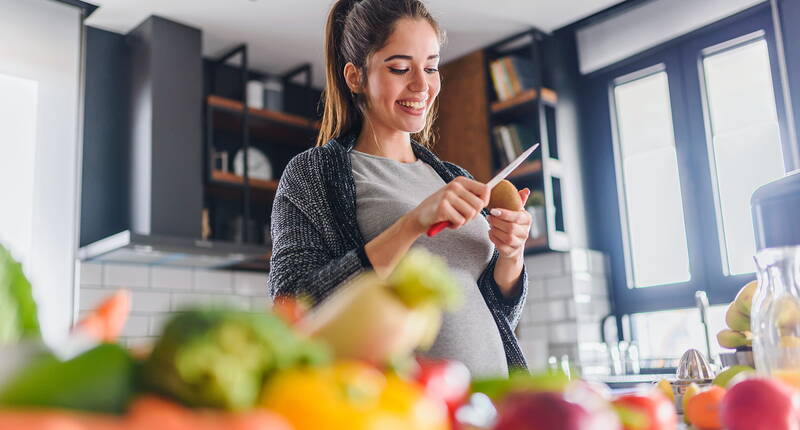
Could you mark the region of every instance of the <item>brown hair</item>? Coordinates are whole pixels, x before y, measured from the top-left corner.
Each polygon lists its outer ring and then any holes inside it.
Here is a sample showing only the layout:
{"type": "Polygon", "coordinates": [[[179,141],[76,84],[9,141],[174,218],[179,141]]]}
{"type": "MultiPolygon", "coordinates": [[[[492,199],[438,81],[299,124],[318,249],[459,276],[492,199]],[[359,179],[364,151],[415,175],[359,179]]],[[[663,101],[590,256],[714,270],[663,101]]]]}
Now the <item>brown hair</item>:
{"type": "MultiPolygon", "coordinates": [[[[324,109],[320,132],[317,139],[317,146],[322,146],[331,139],[360,128],[363,122],[363,111],[366,107],[366,101],[362,94],[352,94],[343,75],[344,66],[349,62],[353,63],[359,70],[364,80],[360,83],[362,87],[366,86],[366,66],[368,57],[383,47],[391,35],[398,20],[403,18],[424,19],[429,23],[437,34],[441,46],[444,42],[444,33],[420,0],[337,0],[330,10],[326,26],[325,54],[326,72],[326,84],[323,94],[324,109]]],[[[427,115],[424,128],[412,137],[423,145],[431,146],[433,138],[431,129],[436,115],[438,101],[435,101],[427,115]]]]}

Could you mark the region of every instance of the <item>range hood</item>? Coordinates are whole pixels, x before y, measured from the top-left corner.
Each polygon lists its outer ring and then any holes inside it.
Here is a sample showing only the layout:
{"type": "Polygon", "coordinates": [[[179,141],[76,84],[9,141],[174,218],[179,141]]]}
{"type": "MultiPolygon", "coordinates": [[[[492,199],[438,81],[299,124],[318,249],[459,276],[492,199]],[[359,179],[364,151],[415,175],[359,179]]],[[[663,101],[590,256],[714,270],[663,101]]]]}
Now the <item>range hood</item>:
{"type": "Polygon", "coordinates": [[[159,265],[217,268],[236,266],[267,271],[269,246],[226,241],[205,241],[202,232],[204,204],[203,135],[203,73],[201,32],[197,29],[152,15],[126,35],[97,31],[87,37],[85,112],[81,214],[81,246],[78,255],[81,260],[159,265]]]}
{"type": "Polygon", "coordinates": [[[174,237],[150,235],[139,235],[126,230],[83,247],[79,251],[79,259],[115,263],[132,263],[154,265],[206,268],[218,268],[234,266],[244,266],[244,268],[267,268],[269,255],[263,247],[229,242],[196,240],[174,237]]]}

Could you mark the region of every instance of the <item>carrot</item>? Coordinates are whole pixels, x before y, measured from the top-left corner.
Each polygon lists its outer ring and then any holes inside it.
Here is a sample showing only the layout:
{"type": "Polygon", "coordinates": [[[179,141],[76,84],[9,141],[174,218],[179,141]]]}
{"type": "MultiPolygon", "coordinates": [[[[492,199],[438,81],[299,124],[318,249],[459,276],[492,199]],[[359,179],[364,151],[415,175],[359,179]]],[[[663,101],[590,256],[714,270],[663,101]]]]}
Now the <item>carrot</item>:
{"type": "Polygon", "coordinates": [[[146,395],[137,398],[130,406],[126,420],[128,430],[145,430],[149,429],[170,430],[192,430],[200,428],[201,423],[197,414],[189,409],[171,401],[156,396],[146,395]]]}
{"type": "Polygon", "coordinates": [[[123,430],[122,421],[115,417],[99,415],[85,414],[54,410],[5,410],[0,412],[0,430],[116,430],[123,430]]]}
{"type": "Polygon", "coordinates": [[[107,342],[111,342],[115,341],[122,331],[130,311],[131,301],[130,293],[127,290],[121,289],[106,299],[98,306],[93,310],[91,314],[78,323],[75,328],[82,331],[99,340],[107,342]]]}

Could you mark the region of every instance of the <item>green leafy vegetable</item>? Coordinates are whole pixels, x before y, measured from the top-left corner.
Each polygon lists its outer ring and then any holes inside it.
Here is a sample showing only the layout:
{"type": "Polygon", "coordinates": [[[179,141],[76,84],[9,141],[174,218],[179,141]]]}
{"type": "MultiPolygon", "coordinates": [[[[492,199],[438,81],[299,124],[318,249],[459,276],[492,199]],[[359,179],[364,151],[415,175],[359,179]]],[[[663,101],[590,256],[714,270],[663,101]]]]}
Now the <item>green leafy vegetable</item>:
{"type": "Polygon", "coordinates": [[[31,285],[26,278],[19,263],[15,261],[9,251],[0,244],[0,344],[12,343],[24,338],[40,338],[40,329],[37,314],[37,307],[32,295],[31,285]]]}
{"type": "Polygon", "coordinates": [[[462,299],[460,288],[443,259],[420,248],[413,248],[405,255],[388,279],[391,288],[398,298],[409,307],[415,307],[425,304],[432,304],[445,309],[451,309],[458,305],[462,299]]]}

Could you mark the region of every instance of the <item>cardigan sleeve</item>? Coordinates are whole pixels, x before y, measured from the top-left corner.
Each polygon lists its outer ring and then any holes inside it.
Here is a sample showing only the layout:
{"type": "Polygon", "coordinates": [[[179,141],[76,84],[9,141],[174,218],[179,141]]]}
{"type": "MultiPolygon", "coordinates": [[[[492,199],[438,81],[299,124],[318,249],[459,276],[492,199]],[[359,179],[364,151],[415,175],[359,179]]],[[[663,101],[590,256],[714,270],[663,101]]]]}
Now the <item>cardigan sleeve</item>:
{"type": "Polygon", "coordinates": [[[270,295],[274,298],[279,295],[302,296],[310,298],[315,306],[340,285],[372,267],[362,246],[351,250],[339,256],[334,255],[326,245],[318,225],[314,223],[309,215],[314,212],[302,207],[313,202],[309,197],[313,194],[304,192],[303,186],[293,181],[287,167],[273,204],[271,227],[273,243],[268,284],[270,295]]]}
{"type": "MultiPolygon", "coordinates": [[[[483,273],[479,278],[479,282],[484,282],[489,284],[489,290],[493,296],[491,301],[499,307],[512,329],[516,327],[522,313],[527,294],[528,284],[527,270],[524,264],[517,284],[513,289],[514,293],[512,297],[504,295],[494,279],[494,270],[500,253],[495,249],[493,257],[483,273]]],[[[450,162],[443,162],[447,168],[457,176],[464,176],[474,180],[474,177],[466,170],[450,162]]],[[[482,212],[484,216],[488,215],[488,211],[485,208],[482,212]]]]}

